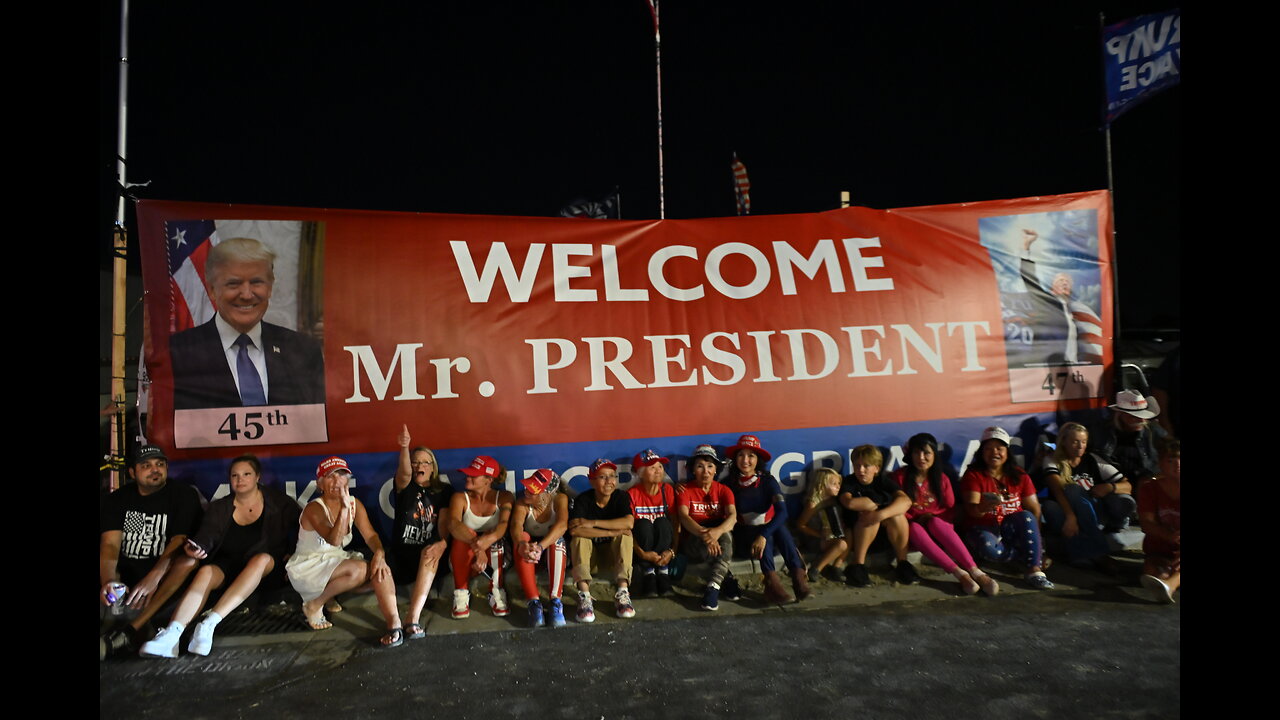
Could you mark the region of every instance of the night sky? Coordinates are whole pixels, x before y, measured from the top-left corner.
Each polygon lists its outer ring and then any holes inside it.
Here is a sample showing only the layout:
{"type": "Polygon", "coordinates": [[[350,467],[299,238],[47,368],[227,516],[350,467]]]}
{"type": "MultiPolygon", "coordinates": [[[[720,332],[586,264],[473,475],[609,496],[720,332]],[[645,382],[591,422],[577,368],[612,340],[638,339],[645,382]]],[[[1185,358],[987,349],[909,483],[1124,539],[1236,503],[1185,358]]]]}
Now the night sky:
{"type": "MultiPolygon", "coordinates": [[[[548,216],[578,197],[598,199],[618,187],[625,219],[658,218],[656,100],[652,22],[645,0],[576,0],[564,2],[390,3],[133,2],[130,17],[128,181],[152,183],[132,191],[139,198],[403,211],[548,216]]],[[[998,3],[932,4],[667,2],[661,8],[666,218],[734,215],[730,160],[735,150],[750,172],[753,214],[814,212],[838,207],[840,190],[850,190],[856,205],[887,208],[1046,195],[1107,188],[1098,11],[1111,23],[1174,6],[1151,3],[998,3]]],[[[1180,327],[1180,257],[1181,91],[1176,87],[1131,110],[1112,126],[1121,327],[1180,327]]],[[[119,7],[107,2],[101,14],[101,241],[105,268],[113,207],[119,7]]]]}

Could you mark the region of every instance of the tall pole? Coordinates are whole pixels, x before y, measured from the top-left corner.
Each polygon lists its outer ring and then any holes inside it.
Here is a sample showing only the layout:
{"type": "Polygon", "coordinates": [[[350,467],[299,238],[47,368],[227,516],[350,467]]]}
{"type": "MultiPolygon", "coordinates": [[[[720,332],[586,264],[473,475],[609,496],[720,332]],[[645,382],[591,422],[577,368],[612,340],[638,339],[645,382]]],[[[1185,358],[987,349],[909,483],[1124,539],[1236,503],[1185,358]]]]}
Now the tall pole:
{"type": "Polygon", "coordinates": [[[655,57],[657,81],[657,119],[658,153],[659,210],[660,219],[665,219],[665,204],[664,181],[662,124],[661,62],[659,20],[659,0],[649,0],[654,23],[655,37],[655,57]]]}
{"type": "Polygon", "coordinates": [[[125,334],[125,318],[127,263],[126,259],[127,239],[125,224],[125,204],[126,172],[125,165],[127,102],[127,86],[128,0],[121,0],[120,57],[119,61],[117,171],[118,197],[113,239],[113,295],[111,397],[115,407],[111,422],[111,491],[123,485],[125,469],[125,334]]]}
{"type": "MultiPolygon", "coordinates": [[[[1112,307],[1113,335],[1113,347],[1118,357],[1118,350],[1121,328],[1119,279],[1119,266],[1117,254],[1116,232],[1117,218],[1115,212],[1115,189],[1113,171],[1113,152],[1111,138],[1111,121],[1104,115],[1104,143],[1106,159],[1107,185],[1111,202],[1112,227],[1111,248],[1113,303],[1112,307]]],[[[1113,363],[1115,369],[1113,390],[1122,389],[1124,384],[1123,368],[1117,356],[1117,361],[1113,363]]],[[[1105,13],[1099,11],[1099,37],[1100,43],[1105,35],[1105,13]]],[[[1104,66],[1102,79],[1105,98],[1106,79],[1104,66]]]]}

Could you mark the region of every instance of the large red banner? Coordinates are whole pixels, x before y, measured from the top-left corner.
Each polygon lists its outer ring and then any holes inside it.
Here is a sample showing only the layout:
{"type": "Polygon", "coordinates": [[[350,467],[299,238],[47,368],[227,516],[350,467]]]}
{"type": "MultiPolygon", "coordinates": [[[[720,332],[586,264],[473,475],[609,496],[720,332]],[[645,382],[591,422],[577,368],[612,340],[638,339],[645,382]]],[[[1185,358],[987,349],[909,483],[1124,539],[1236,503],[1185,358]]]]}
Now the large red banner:
{"type": "Polygon", "coordinates": [[[1099,191],[1049,197],[886,210],[854,208],[810,214],[684,220],[630,221],[421,214],[145,201],[138,204],[149,326],[146,360],[152,384],[149,437],[182,458],[226,457],[242,447],[279,456],[386,451],[402,422],[437,448],[488,448],[1017,415],[1099,407],[1112,350],[1112,223],[1109,194],[1099,191]],[[222,243],[239,249],[211,263],[222,243]],[[263,268],[259,247],[275,257],[263,268]]]}

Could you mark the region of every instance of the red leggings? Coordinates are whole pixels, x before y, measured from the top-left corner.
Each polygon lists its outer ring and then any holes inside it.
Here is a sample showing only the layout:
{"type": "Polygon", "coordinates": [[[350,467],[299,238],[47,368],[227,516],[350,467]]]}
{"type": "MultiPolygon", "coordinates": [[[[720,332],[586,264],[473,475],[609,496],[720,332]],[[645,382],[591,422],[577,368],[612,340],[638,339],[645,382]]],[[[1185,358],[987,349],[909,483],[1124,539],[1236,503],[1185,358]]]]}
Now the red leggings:
{"type": "MultiPolygon", "coordinates": [[[[450,563],[456,589],[468,589],[469,583],[473,575],[472,563],[474,558],[474,554],[471,545],[465,542],[454,540],[450,545],[450,563]]],[[[488,550],[490,578],[491,578],[490,589],[503,587],[503,567],[506,551],[506,539],[504,538],[493,543],[488,550]]]]}
{"type": "MultiPolygon", "coordinates": [[[[564,541],[561,537],[550,547],[545,550],[542,555],[542,561],[546,563],[549,580],[549,597],[558,598],[562,596],[568,552],[564,541]]],[[[539,593],[535,577],[536,564],[519,557],[514,560],[523,591],[527,600],[539,598],[539,593]]]]}

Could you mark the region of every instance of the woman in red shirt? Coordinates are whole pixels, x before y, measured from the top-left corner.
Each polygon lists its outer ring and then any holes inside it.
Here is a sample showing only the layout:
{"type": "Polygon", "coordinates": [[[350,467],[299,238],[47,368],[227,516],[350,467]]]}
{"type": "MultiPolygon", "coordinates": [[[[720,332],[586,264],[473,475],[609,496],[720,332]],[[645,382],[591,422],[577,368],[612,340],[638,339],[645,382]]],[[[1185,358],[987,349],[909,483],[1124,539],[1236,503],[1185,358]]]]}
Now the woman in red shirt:
{"type": "Polygon", "coordinates": [[[697,447],[689,459],[691,477],[678,497],[678,517],[684,531],[680,536],[678,552],[691,563],[706,563],[705,585],[701,608],[710,611],[718,610],[718,602],[722,583],[726,581],[733,550],[731,532],[737,520],[735,501],[727,486],[714,480],[721,467],[721,461],[712,446],[703,444],[697,447]]]}
{"type": "Polygon", "coordinates": [[[1032,481],[1026,473],[1013,462],[1009,449],[1010,435],[1001,428],[993,426],[985,429],[981,437],[980,454],[968,467],[962,479],[968,527],[966,539],[974,554],[987,561],[1012,562],[1026,568],[1025,579],[1033,588],[1047,590],[1055,588],[1042,570],[1042,544],[1040,528],[1040,507],[1032,481]]]}

